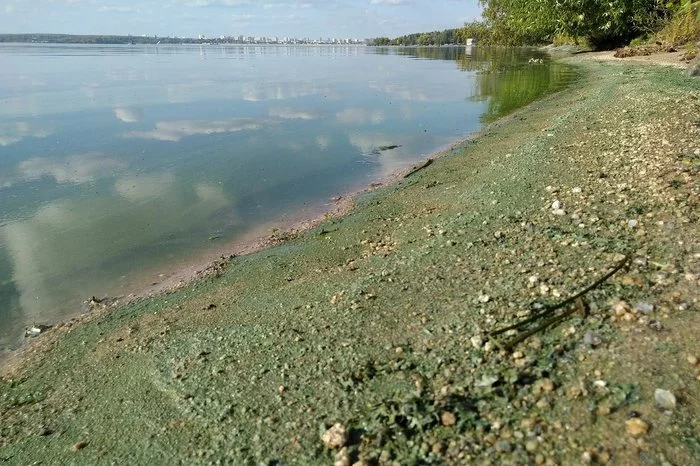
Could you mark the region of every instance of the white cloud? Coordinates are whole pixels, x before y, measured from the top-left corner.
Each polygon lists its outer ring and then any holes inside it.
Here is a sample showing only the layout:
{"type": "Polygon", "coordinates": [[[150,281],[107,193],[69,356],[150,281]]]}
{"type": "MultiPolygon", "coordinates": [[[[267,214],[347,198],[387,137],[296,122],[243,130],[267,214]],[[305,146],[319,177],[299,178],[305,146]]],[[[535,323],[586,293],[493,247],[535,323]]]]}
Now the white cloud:
{"type": "Polygon", "coordinates": [[[263,127],[262,122],[248,119],[231,119],[233,120],[215,121],[180,121],[160,122],[156,123],[155,129],[147,131],[133,131],[125,133],[123,136],[127,138],[137,138],[150,139],[175,142],[180,141],[183,137],[197,135],[206,135],[237,132],[247,130],[255,130],[263,127]]]}
{"type": "Polygon", "coordinates": [[[118,13],[122,14],[133,13],[139,13],[139,9],[134,7],[122,6],[103,6],[98,9],[98,11],[106,13],[118,13]]]}

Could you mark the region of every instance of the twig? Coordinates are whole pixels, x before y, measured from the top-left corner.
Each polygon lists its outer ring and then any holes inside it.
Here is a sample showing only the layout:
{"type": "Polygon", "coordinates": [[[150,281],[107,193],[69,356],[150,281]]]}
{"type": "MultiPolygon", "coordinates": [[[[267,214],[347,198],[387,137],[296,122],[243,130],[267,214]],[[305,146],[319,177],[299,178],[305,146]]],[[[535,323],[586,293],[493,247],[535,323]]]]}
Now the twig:
{"type": "Polygon", "coordinates": [[[406,174],[405,174],[403,178],[407,178],[411,176],[417,172],[427,167],[433,163],[433,159],[429,158],[423,163],[413,168],[406,174]]]}
{"type": "MultiPolygon", "coordinates": [[[[551,317],[535,328],[519,335],[515,337],[511,340],[501,345],[504,350],[509,351],[513,349],[518,344],[522,342],[531,336],[547,328],[564,320],[571,315],[577,312],[580,312],[582,308],[586,308],[584,304],[579,302],[576,306],[555,317],[551,317]]],[[[582,302],[582,297],[578,299],[582,302]]]]}
{"type": "Polygon", "coordinates": [[[520,328],[534,321],[552,313],[557,310],[567,306],[579,298],[583,296],[599,286],[611,277],[626,265],[632,257],[629,253],[624,259],[617,264],[614,268],[591,285],[583,290],[559,303],[546,308],[541,312],[536,314],[531,317],[510,326],[490,332],[489,335],[494,336],[515,329],[520,328]]]}

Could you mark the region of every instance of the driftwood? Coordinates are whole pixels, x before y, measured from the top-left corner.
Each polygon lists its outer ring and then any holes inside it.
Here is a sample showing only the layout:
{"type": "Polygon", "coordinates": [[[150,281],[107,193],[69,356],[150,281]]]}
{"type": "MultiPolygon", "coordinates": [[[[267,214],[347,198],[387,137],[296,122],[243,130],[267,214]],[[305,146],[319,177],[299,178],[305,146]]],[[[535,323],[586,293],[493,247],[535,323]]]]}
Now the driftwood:
{"type": "Polygon", "coordinates": [[[544,310],[528,318],[509,326],[492,331],[487,335],[494,337],[511,330],[522,329],[532,323],[547,316],[551,316],[539,325],[533,329],[527,330],[504,343],[499,343],[492,339],[500,349],[509,351],[518,344],[535,334],[549,327],[562,321],[571,315],[578,311],[587,316],[587,306],[583,296],[598,287],[620,270],[630,261],[631,257],[629,253],[625,258],[618,263],[615,267],[595,282],[578,293],[554,305],[546,307],[544,310]],[[552,316],[556,311],[572,304],[577,305],[556,316],[552,316]]]}
{"type": "Polygon", "coordinates": [[[417,172],[427,167],[433,163],[433,159],[429,158],[423,163],[419,165],[412,168],[409,172],[405,174],[403,178],[407,178],[411,176],[417,172]]]}

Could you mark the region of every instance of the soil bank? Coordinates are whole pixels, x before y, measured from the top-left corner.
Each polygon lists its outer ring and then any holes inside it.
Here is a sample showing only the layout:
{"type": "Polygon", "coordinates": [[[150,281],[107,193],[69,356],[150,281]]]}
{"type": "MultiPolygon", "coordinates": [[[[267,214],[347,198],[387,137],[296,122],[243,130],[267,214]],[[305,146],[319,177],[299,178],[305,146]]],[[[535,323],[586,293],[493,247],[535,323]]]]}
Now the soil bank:
{"type": "Polygon", "coordinates": [[[531,105],[404,180],[360,197],[354,210],[273,247],[216,265],[206,277],[174,292],[135,301],[117,310],[103,310],[78,325],[66,324],[39,338],[0,381],[0,461],[10,464],[375,464],[694,464],[700,460],[700,342],[697,337],[700,266],[698,215],[700,155],[700,82],[675,69],[602,61],[571,58],[583,71],[578,84],[531,105]],[[595,281],[626,254],[632,256],[628,266],[585,297],[588,315],[576,314],[562,324],[533,336],[510,352],[501,351],[486,332],[528,317],[542,306],[557,303],[595,281]]]}

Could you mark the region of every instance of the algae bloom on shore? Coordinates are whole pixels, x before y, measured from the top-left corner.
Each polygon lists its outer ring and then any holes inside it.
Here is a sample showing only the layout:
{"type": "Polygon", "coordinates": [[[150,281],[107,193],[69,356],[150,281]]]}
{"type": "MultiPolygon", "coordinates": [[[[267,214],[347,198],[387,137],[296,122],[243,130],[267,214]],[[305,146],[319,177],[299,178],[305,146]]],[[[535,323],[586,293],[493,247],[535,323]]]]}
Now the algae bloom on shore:
{"type": "Polygon", "coordinates": [[[197,270],[201,264],[232,253],[277,229],[284,230],[336,207],[329,199],[346,196],[408,168],[431,153],[481,128],[483,123],[565,85],[572,76],[569,67],[547,61],[528,67],[528,58],[544,56],[536,50],[477,49],[469,54],[463,49],[379,49],[360,47],[275,47],[225,46],[205,49],[182,46],[147,47],[26,44],[0,44],[0,54],[8,72],[0,75],[4,104],[0,113],[0,349],[17,348],[26,327],[54,324],[90,310],[86,302],[91,297],[125,300],[177,282],[184,270],[197,270]],[[17,83],[17,73],[28,78],[17,83]],[[62,79],[55,78],[60,66],[62,79]]]}
{"type": "Polygon", "coordinates": [[[323,219],[317,226],[266,249],[220,262],[215,272],[174,291],[139,300],[47,333],[0,380],[0,457],[11,463],[254,464],[691,464],[698,463],[700,344],[696,337],[700,265],[697,258],[700,131],[697,122],[700,106],[697,83],[676,69],[576,58],[565,60],[581,72],[577,85],[545,97],[486,128],[475,139],[454,147],[408,177],[361,195],[348,215],[323,219]],[[536,316],[600,280],[571,314],[506,351],[502,349],[515,335],[491,332],[536,316]]]}

